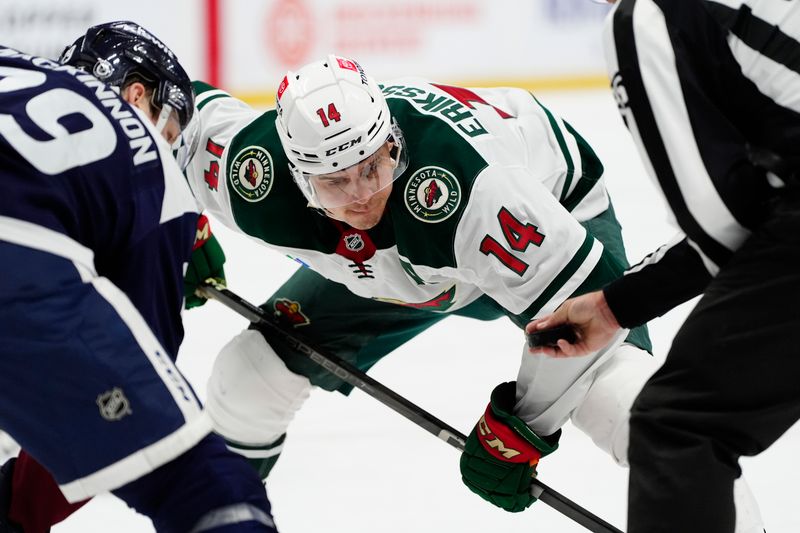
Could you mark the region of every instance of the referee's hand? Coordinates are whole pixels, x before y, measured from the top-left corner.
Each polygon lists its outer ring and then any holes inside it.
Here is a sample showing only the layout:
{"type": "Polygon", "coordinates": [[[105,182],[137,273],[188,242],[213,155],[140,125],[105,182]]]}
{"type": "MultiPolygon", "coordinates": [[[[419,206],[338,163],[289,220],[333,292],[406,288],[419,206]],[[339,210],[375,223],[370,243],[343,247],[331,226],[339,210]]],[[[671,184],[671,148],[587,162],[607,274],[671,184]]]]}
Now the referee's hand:
{"type": "Polygon", "coordinates": [[[549,329],[562,325],[570,325],[575,333],[576,338],[573,343],[565,339],[560,339],[554,344],[529,348],[529,353],[554,357],[568,357],[588,355],[601,349],[611,342],[617,332],[621,329],[619,324],[608,306],[603,291],[597,291],[566,300],[554,313],[531,321],[526,327],[526,334],[549,329]]]}

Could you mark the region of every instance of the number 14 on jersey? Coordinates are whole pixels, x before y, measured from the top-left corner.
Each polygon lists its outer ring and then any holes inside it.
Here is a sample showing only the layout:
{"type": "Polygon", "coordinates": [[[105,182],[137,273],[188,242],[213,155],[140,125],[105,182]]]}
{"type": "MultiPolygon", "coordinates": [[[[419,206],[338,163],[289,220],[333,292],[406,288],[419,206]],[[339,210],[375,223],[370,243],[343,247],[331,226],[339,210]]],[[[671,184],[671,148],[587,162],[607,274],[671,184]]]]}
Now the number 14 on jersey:
{"type": "MultiPolygon", "coordinates": [[[[523,223],[513,216],[506,208],[502,207],[497,215],[502,231],[507,243],[513,251],[524,252],[531,243],[539,247],[546,236],[539,232],[537,226],[529,223],[523,223]]],[[[486,255],[494,255],[500,262],[520,276],[528,269],[529,265],[517,257],[509,250],[487,233],[480,243],[480,251],[486,255]]]]}

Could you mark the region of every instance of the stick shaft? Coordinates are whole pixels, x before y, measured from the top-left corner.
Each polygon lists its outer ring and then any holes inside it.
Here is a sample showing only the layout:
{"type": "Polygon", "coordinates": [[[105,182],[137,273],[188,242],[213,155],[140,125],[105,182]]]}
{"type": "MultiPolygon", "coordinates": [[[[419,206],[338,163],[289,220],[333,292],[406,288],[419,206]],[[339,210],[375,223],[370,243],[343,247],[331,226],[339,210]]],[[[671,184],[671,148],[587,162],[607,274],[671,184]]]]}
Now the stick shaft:
{"type": "MultiPolygon", "coordinates": [[[[465,446],[466,436],[447,424],[366,374],[349,363],[332,354],[323,354],[296,338],[272,321],[264,311],[221,285],[209,280],[197,290],[204,296],[216,300],[246,318],[253,323],[267,327],[279,335],[292,347],[347,383],[359,389],[452,446],[463,451],[465,446]]],[[[594,533],[624,533],[615,527],[546,485],[537,479],[533,479],[532,494],[546,504],[594,533]]]]}

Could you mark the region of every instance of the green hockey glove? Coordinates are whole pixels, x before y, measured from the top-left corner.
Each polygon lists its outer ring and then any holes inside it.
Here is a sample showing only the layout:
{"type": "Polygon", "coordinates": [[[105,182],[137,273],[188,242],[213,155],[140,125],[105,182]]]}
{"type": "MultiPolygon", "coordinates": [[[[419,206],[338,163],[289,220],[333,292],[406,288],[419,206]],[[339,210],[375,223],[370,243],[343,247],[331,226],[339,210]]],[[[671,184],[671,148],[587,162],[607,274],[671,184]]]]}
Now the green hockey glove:
{"type": "Polygon", "coordinates": [[[506,382],[497,386],[492,393],[490,404],[468,437],[460,462],[462,479],[468,488],[489,502],[510,512],[519,512],[530,506],[536,499],[531,493],[532,479],[536,474],[536,467],[540,458],[556,450],[561,430],[545,438],[538,436],[519,418],[512,414],[516,399],[516,382],[506,382]]]}
{"type": "Polygon", "coordinates": [[[184,279],[185,308],[190,309],[202,305],[206,302],[206,298],[196,294],[196,290],[202,282],[209,278],[213,278],[223,283],[225,282],[224,266],[225,260],[225,255],[217,239],[211,232],[209,221],[205,215],[201,215],[198,220],[196,237],[190,261],[184,279]]]}

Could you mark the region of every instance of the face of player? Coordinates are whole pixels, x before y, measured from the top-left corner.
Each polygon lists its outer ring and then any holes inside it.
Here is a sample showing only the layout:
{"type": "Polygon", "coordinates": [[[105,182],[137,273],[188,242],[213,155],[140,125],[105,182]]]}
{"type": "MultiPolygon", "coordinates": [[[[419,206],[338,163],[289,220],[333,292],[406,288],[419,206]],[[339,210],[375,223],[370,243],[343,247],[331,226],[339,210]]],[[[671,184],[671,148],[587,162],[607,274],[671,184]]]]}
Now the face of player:
{"type": "Polygon", "coordinates": [[[363,200],[358,200],[341,207],[326,209],[326,214],[331,218],[342,221],[354,228],[362,230],[367,230],[373,228],[381,219],[385,210],[388,199],[392,191],[392,183],[363,200]]]}
{"type": "MultiPolygon", "coordinates": [[[[150,119],[153,125],[157,125],[159,120],[159,111],[155,109],[151,103],[150,97],[150,93],[142,83],[134,82],[128,86],[122,91],[121,95],[127,102],[143,111],[150,119]]],[[[161,130],[161,134],[168,144],[172,145],[178,138],[181,132],[179,121],[176,113],[172,112],[161,130]]]]}
{"type": "Polygon", "coordinates": [[[357,229],[366,230],[377,225],[384,213],[388,199],[392,190],[393,172],[397,164],[390,156],[391,143],[386,143],[368,158],[346,169],[328,174],[310,177],[310,181],[321,204],[329,217],[342,221],[357,229]]]}

